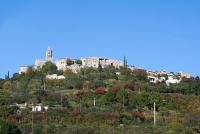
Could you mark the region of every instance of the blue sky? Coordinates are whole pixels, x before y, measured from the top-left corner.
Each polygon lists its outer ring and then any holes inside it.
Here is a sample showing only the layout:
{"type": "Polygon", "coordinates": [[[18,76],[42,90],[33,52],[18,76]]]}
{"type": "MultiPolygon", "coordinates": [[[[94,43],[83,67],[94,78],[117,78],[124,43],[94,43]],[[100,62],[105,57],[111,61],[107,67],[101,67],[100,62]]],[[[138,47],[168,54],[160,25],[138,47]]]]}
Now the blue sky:
{"type": "Polygon", "coordinates": [[[2,77],[9,71],[12,73],[18,71],[20,65],[29,65],[33,64],[35,59],[44,57],[44,52],[50,43],[54,51],[54,55],[55,59],[63,57],[72,57],[77,58],[87,56],[102,56],[120,59],[126,56],[130,64],[153,70],[158,70],[163,69],[169,71],[187,71],[195,75],[200,75],[200,64],[199,60],[200,54],[200,4],[200,0],[28,0],[0,0],[0,61],[0,77],[2,77]]]}

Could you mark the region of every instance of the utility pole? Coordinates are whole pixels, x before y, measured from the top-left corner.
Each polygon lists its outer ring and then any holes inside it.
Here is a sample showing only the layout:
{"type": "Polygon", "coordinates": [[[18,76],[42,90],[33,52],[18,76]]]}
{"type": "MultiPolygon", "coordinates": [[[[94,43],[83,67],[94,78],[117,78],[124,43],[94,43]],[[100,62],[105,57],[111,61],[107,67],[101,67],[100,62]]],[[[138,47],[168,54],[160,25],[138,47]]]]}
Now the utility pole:
{"type": "Polygon", "coordinates": [[[46,90],[46,84],[44,80],[44,90],[46,90]]]}
{"type": "Polygon", "coordinates": [[[123,107],[125,107],[125,99],[123,94],[123,107]]]}
{"type": "Polygon", "coordinates": [[[82,111],[81,107],[82,108],[81,102],[82,104],[82,99],[80,97],[80,112],[82,111]]]}
{"type": "Polygon", "coordinates": [[[32,110],[32,134],[34,134],[34,114],[32,110]]]}
{"type": "Polygon", "coordinates": [[[156,126],[156,103],[154,101],[154,126],[156,126]]]}
{"type": "Polygon", "coordinates": [[[32,104],[32,130],[31,134],[34,134],[34,113],[35,109],[33,101],[32,104]]]}
{"type": "Polygon", "coordinates": [[[94,108],[96,105],[96,98],[94,96],[94,108]]]}

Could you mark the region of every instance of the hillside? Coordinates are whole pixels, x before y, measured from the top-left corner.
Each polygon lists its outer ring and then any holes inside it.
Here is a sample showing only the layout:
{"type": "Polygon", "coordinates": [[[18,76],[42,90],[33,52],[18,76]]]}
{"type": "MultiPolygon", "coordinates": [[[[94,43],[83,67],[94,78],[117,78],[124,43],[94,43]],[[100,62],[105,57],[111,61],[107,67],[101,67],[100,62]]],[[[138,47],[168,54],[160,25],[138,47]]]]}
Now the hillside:
{"type": "Polygon", "coordinates": [[[12,130],[13,133],[31,133],[38,134],[42,133],[47,134],[100,134],[104,133],[115,134],[119,134],[123,133],[130,134],[142,134],[146,133],[151,134],[187,134],[200,133],[199,123],[200,121],[200,81],[199,77],[193,78],[188,78],[182,77],[180,83],[167,85],[164,81],[153,83],[148,79],[148,72],[141,69],[136,69],[132,70],[124,66],[118,69],[112,66],[93,68],[86,67],[81,69],[77,74],[68,69],[64,71],[58,71],[56,67],[53,63],[47,62],[41,69],[35,70],[29,69],[26,73],[16,74],[11,78],[0,79],[0,105],[0,123],[2,127],[0,133],[8,132],[12,130]],[[65,79],[47,79],[46,76],[51,74],[64,75],[65,79]],[[156,122],[154,125],[154,103],[156,104],[155,111],[156,122]]]}

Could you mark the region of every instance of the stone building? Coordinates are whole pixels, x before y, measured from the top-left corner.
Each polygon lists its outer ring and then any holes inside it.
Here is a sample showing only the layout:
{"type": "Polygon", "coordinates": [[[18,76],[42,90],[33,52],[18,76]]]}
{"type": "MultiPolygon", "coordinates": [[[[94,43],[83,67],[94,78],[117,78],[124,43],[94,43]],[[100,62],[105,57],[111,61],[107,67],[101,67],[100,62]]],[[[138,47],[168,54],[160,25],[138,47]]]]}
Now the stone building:
{"type": "Polygon", "coordinates": [[[49,61],[52,62],[53,62],[53,52],[50,46],[49,46],[46,51],[45,59],[44,60],[36,59],[34,67],[34,69],[37,69],[42,68],[42,67],[45,63],[49,61]]]}
{"type": "MultiPolygon", "coordinates": [[[[63,58],[59,59],[54,62],[53,59],[53,49],[52,51],[51,47],[48,47],[45,54],[45,59],[41,60],[40,59],[36,59],[33,68],[35,70],[42,68],[42,67],[45,63],[49,61],[56,64],[58,70],[66,71],[64,70],[69,69],[73,71],[71,72],[77,73],[79,72],[81,68],[88,67],[98,68],[100,64],[102,68],[105,68],[106,66],[110,66],[110,65],[115,67],[116,68],[120,68],[118,67],[123,66],[123,61],[106,58],[100,57],[89,57],[83,58],[83,57],[78,60],[81,63],[77,63],[77,61],[76,59],[72,59],[67,57],[68,58],[63,58]],[[68,59],[69,59],[74,63],[69,65],[68,66],[67,59],[68,59]]],[[[21,66],[20,69],[19,73],[25,72],[24,73],[28,71],[28,66],[21,66]]]]}
{"type": "Polygon", "coordinates": [[[59,70],[66,71],[64,70],[69,69],[73,71],[71,72],[78,73],[79,70],[80,72],[81,66],[80,64],[76,64],[76,60],[69,58],[65,57],[67,58],[62,58],[58,60],[55,61],[56,67],[57,65],[57,69],[59,70]],[[69,59],[74,63],[72,65],[68,65],[67,62],[68,58],[69,59]]]}
{"type": "Polygon", "coordinates": [[[89,67],[98,68],[100,64],[101,65],[103,69],[104,68],[107,66],[114,66],[116,68],[120,68],[118,67],[123,66],[123,61],[106,58],[100,57],[88,57],[86,58],[81,58],[82,63],[82,67],[89,67]]]}
{"type": "Polygon", "coordinates": [[[193,76],[189,73],[182,71],[180,72],[179,73],[179,74],[181,77],[190,78],[193,76]]]}
{"type": "Polygon", "coordinates": [[[108,59],[109,58],[93,57],[82,58],[84,57],[80,58],[81,64],[77,64],[76,61],[76,60],[68,58],[63,58],[56,61],[55,62],[56,65],[59,71],[60,70],[65,71],[63,70],[69,69],[73,71],[71,72],[77,73],[82,68],[87,67],[98,68],[100,64],[101,65],[103,69],[104,68],[107,66],[111,65],[117,68],[120,68],[118,67],[123,66],[123,62],[118,60],[108,59]],[[70,59],[73,63],[72,65],[68,65],[67,63],[67,59],[70,59]]]}

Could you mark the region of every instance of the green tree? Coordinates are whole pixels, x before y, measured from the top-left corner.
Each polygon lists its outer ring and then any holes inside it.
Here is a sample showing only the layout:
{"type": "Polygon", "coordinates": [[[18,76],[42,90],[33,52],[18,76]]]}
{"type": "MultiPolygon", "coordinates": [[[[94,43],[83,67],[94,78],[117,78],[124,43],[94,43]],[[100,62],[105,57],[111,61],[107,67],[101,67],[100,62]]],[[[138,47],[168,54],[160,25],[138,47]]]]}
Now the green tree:
{"type": "Polygon", "coordinates": [[[33,71],[33,67],[31,66],[29,66],[27,72],[25,73],[32,73],[33,71]]]}
{"type": "Polygon", "coordinates": [[[12,85],[11,81],[6,81],[3,85],[3,89],[11,90],[12,89],[12,85]]]}
{"type": "Polygon", "coordinates": [[[159,110],[160,115],[161,115],[164,122],[165,122],[165,116],[168,116],[169,114],[169,109],[165,107],[160,107],[159,110]]]}
{"type": "Polygon", "coordinates": [[[67,69],[64,71],[64,76],[66,77],[74,75],[75,74],[71,71],[73,70],[67,69]]]}
{"type": "Polygon", "coordinates": [[[4,79],[0,79],[0,89],[4,88],[3,87],[4,81],[5,83],[4,79]]]}
{"type": "Polygon", "coordinates": [[[74,60],[73,62],[70,58],[67,58],[67,62],[66,60],[68,66],[73,65],[74,64],[74,60]]]}
{"type": "Polygon", "coordinates": [[[29,83],[28,85],[28,89],[36,90],[41,89],[42,84],[40,80],[36,79],[32,79],[29,83]]]}
{"type": "Polygon", "coordinates": [[[115,94],[110,87],[108,91],[105,95],[105,98],[106,102],[111,103],[115,101],[115,94]]]}
{"type": "Polygon", "coordinates": [[[137,79],[142,80],[147,80],[147,74],[146,70],[140,69],[135,69],[137,70],[133,70],[133,74],[135,75],[137,79]]]}
{"type": "Polygon", "coordinates": [[[82,61],[79,59],[75,61],[76,64],[81,65],[82,65],[82,61]]]}
{"type": "Polygon", "coordinates": [[[104,87],[106,85],[103,80],[95,79],[97,80],[92,81],[90,84],[90,88],[92,89],[100,87],[104,87]]]}
{"type": "Polygon", "coordinates": [[[57,72],[57,66],[51,62],[46,62],[44,66],[42,68],[42,72],[45,74],[56,74],[57,72]]]}
{"type": "Polygon", "coordinates": [[[19,128],[14,122],[8,121],[0,120],[0,133],[3,134],[21,134],[21,132],[19,128]]]}
{"type": "Polygon", "coordinates": [[[72,110],[72,107],[69,101],[70,100],[65,99],[62,103],[63,107],[66,107],[70,110],[72,110]]]}
{"type": "Polygon", "coordinates": [[[117,92],[116,96],[116,100],[124,106],[128,104],[128,96],[127,89],[123,87],[117,92]]]}

